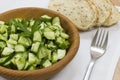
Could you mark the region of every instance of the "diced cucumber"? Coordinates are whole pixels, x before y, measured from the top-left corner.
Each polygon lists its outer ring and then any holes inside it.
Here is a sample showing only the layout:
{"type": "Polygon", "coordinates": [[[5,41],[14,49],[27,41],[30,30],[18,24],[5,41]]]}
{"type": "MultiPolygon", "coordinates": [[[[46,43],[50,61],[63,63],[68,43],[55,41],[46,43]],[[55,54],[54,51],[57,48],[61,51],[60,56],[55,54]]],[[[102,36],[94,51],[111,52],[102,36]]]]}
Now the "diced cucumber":
{"type": "Polygon", "coordinates": [[[15,49],[13,48],[16,46],[7,42],[7,47],[15,49]]]}
{"type": "Polygon", "coordinates": [[[58,33],[59,31],[58,32],[59,28],[59,27],[52,25],[51,26],[47,26],[52,30],[57,30],[58,33]]]}
{"type": "Polygon", "coordinates": [[[7,61],[7,62],[2,65],[4,66],[9,66],[11,64],[11,60],[7,61]]]}
{"type": "Polygon", "coordinates": [[[30,22],[30,27],[34,25],[35,21],[36,20],[31,19],[30,22]]]}
{"type": "Polygon", "coordinates": [[[7,56],[13,53],[15,51],[13,49],[9,47],[5,47],[2,52],[2,56],[7,56]]]}
{"type": "Polygon", "coordinates": [[[50,40],[54,40],[55,39],[55,35],[54,32],[44,32],[44,36],[48,39],[50,40]]]}
{"type": "Polygon", "coordinates": [[[47,49],[46,50],[46,55],[47,55],[49,60],[51,60],[51,50],[47,49]]]}
{"type": "Polygon", "coordinates": [[[18,45],[15,45],[15,52],[25,52],[26,51],[24,46],[20,44],[16,44],[18,45]]]}
{"type": "Polygon", "coordinates": [[[20,70],[35,70],[39,68],[42,68],[50,66],[55,63],[59,61],[61,59],[66,55],[66,50],[69,46],[69,40],[68,42],[69,35],[65,33],[60,23],[60,19],[59,17],[55,17],[53,18],[47,15],[43,15],[38,19],[28,19],[16,18],[6,23],[7,22],[0,22],[0,65],[8,68],[20,70]]]}
{"type": "Polygon", "coordinates": [[[4,38],[5,37],[7,40],[8,38],[8,32],[6,30],[6,33],[2,34],[4,38]]]}
{"type": "Polygon", "coordinates": [[[11,25],[11,33],[15,33],[16,32],[16,28],[15,25],[11,25]]]}
{"type": "Polygon", "coordinates": [[[24,69],[24,68],[26,61],[24,57],[20,57],[15,59],[15,63],[19,71],[20,70],[24,69]]]}
{"type": "Polygon", "coordinates": [[[13,45],[16,45],[17,43],[18,42],[12,39],[10,39],[6,42],[13,45]]]}
{"type": "Polygon", "coordinates": [[[48,56],[46,50],[47,52],[47,48],[42,46],[43,47],[40,47],[37,55],[39,58],[40,59],[44,58],[44,57],[48,56]]]}
{"type": "Polygon", "coordinates": [[[56,49],[57,47],[51,40],[47,45],[48,48],[51,49],[56,49]]]}
{"type": "Polygon", "coordinates": [[[36,70],[36,66],[35,65],[31,65],[28,70],[36,70]]]}
{"type": "Polygon", "coordinates": [[[52,29],[51,29],[47,27],[45,29],[44,27],[44,32],[52,32],[52,29]]]}
{"type": "Polygon", "coordinates": [[[13,59],[11,60],[13,64],[17,66],[18,70],[23,70],[25,66],[27,57],[27,53],[25,52],[23,53],[16,53],[13,59]]]}
{"type": "Polygon", "coordinates": [[[33,41],[36,42],[41,41],[42,37],[41,39],[41,33],[39,31],[35,31],[33,37],[33,41]]]}
{"type": "Polygon", "coordinates": [[[53,63],[57,62],[58,58],[58,53],[56,51],[52,53],[52,63],[53,63]]]}
{"type": "Polygon", "coordinates": [[[0,33],[2,34],[6,32],[7,30],[7,26],[5,25],[0,25],[0,33]]]}
{"type": "Polygon", "coordinates": [[[66,40],[61,37],[57,37],[56,39],[56,43],[61,44],[66,40]]]}
{"type": "Polygon", "coordinates": [[[12,39],[16,41],[18,40],[18,34],[10,34],[10,39],[12,39]]]}
{"type": "Polygon", "coordinates": [[[1,34],[0,35],[0,40],[7,41],[7,38],[5,37],[1,34]]]}
{"type": "Polygon", "coordinates": [[[43,22],[39,25],[41,26],[40,29],[44,29],[46,27],[44,26],[48,26],[43,22]]]}
{"type": "Polygon", "coordinates": [[[59,31],[63,31],[63,27],[62,29],[60,22],[60,18],[58,17],[54,17],[52,21],[52,23],[53,25],[58,27],[59,29],[58,28],[59,31]]]}
{"type": "Polygon", "coordinates": [[[24,71],[25,69],[26,71],[29,66],[30,65],[32,65],[28,63],[30,62],[26,61],[26,63],[24,67],[24,71]]]}
{"type": "Polygon", "coordinates": [[[19,40],[18,38],[18,43],[24,45],[26,47],[32,46],[31,45],[31,40],[28,38],[26,38],[22,36],[20,36],[19,40]]]}
{"type": "Polygon", "coordinates": [[[60,49],[57,50],[58,55],[58,59],[62,59],[66,54],[66,50],[60,49]]]}
{"type": "Polygon", "coordinates": [[[48,22],[46,21],[51,21],[52,17],[51,17],[47,15],[44,15],[40,17],[40,20],[43,21],[48,22]]]}
{"type": "Polygon", "coordinates": [[[65,33],[61,32],[63,33],[60,33],[61,37],[65,39],[68,39],[69,37],[69,35],[65,33]]]}
{"type": "Polygon", "coordinates": [[[0,58],[0,64],[4,63],[8,57],[9,56],[0,58]]]}
{"type": "Polygon", "coordinates": [[[0,48],[5,48],[6,47],[6,43],[4,41],[0,41],[0,48]]]}
{"type": "Polygon", "coordinates": [[[42,64],[44,68],[45,67],[48,67],[52,65],[52,63],[48,60],[47,60],[42,64]]]}
{"type": "Polygon", "coordinates": [[[58,17],[54,17],[52,21],[53,26],[55,24],[59,24],[60,26],[60,18],[58,17]]]}
{"type": "Polygon", "coordinates": [[[60,32],[58,31],[55,32],[55,37],[59,37],[60,36],[60,32]]]}
{"type": "Polygon", "coordinates": [[[46,22],[47,25],[50,26],[52,25],[51,22],[46,22]]]}
{"type": "Polygon", "coordinates": [[[32,44],[31,51],[35,53],[37,53],[40,45],[40,42],[36,42],[32,44]]]}
{"type": "Polygon", "coordinates": [[[28,56],[28,61],[30,65],[31,63],[31,65],[36,63],[37,61],[38,63],[38,59],[33,53],[29,53],[28,56]]]}

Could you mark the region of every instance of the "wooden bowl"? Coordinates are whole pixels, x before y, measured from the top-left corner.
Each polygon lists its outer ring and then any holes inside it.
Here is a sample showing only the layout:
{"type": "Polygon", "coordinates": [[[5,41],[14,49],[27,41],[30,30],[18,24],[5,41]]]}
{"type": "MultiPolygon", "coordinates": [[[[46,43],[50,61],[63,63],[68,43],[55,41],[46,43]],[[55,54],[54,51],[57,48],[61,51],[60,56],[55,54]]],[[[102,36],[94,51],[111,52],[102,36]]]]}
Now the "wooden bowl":
{"type": "Polygon", "coordinates": [[[79,34],[76,28],[75,29],[75,25],[67,18],[59,13],[52,11],[48,9],[38,8],[28,7],[30,8],[20,8],[8,11],[1,14],[0,15],[0,20],[4,21],[8,21],[13,18],[19,18],[17,17],[24,18],[38,18],[42,15],[46,14],[53,17],[58,16],[59,16],[61,20],[61,24],[62,26],[65,30],[70,36],[70,40],[69,38],[71,44],[70,48],[68,50],[67,54],[63,59],[49,67],[41,69],[30,71],[21,71],[9,69],[4,67],[0,66],[0,76],[1,76],[9,80],[45,80],[50,78],[60,71],[62,69],[70,62],[77,52],[77,51],[79,47],[79,34]]]}

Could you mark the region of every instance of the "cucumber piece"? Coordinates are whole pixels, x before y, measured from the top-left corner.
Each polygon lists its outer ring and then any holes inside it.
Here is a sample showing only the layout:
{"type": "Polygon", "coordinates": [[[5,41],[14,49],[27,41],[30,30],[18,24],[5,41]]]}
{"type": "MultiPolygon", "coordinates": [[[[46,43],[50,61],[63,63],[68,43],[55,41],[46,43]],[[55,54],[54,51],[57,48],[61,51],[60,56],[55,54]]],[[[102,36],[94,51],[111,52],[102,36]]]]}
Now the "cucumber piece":
{"type": "Polygon", "coordinates": [[[31,19],[30,22],[30,27],[34,25],[35,21],[36,20],[31,19]]]}
{"type": "Polygon", "coordinates": [[[36,42],[41,41],[42,40],[41,33],[39,31],[35,31],[33,37],[33,41],[36,42]]]}
{"type": "Polygon", "coordinates": [[[2,65],[4,66],[9,66],[11,64],[11,60],[7,61],[7,62],[2,65]]]}
{"type": "Polygon", "coordinates": [[[27,54],[26,52],[22,53],[16,53],[14,57],[11,61],[17,68],[19,70],[24,70],[25,64],[26,64],[27,54]]]}
{"type": "Polygon", "coordinates": [[[0,33],[2,34],[6,32],[7,31],[7,27],[9,26],[4,25],[0,25],[0,33]]]}
{"type": "Polygon", "coordinates": [[[11,44],[7,42],[6,41],[7,47],[12,48],[14,49],[15,45],[11,44]]]}
{"type": "Polygon", "coordinates": [[[43,21],[47,22],[51,21],[52,17],[51,17],[47,15],[44,15],[40,17],[40,20],[43,21]]]}
{"type": "Polygon", "coordinates": [[[4,57],[0,58],[0,64],[4,63],[8,58],[9,57],[4,57]]]}
{"type": "Polygon", "coordinates": [[[10,38],[7,42],[8,43],[14,45],[18,44],[16,43],[18,42],[10,38]]]}
{"type": "Polygon", "coordinates": [[[11,33],[15,33],[16,32],[16,28],[15,25],[11,25],[11,33]]]}
{"type": "Polygon", "coordinates": [[[48,49],[46,47],[42,46],[43,47],[40,47],[37,55],[39,59],[41,59],[48,56],[47,51],[48,49]]]}
{"type": "Polygon", "coordinates": [[[6,30],[6,33],[2,34],[4,38],[5,37],[7,40],[8,38],[8,32],[6,30]]]}
{"type": "Polygon", "coordinates": [[[41,30],[45,28],[47,26],[43,21],[40,25],[41,27],[40,28],[41,30]]]}
{"type": "Polygon", "coordinates": [[[50,26],[52,25],[51,22],[46,22],[47,25],[50,26]]]}
{"type": "Polygon", "coordinates": [[[57,29],[55,32],[55,37],[60,37],[60,33],[57,29]]]}
{"type": "Polygon", "coordinates": [[[47,61],[43,61],[45,62],[41,65],[44,67],[48,67],[52,65],[52,64],[49,60],[45,60],[47,61]]]}
{"type": "Polygon", "coordinates": [[[10,34],[10,39],[12,39],[16,41],[18,40],[18,34],[10,34]]]}
{"type": "Polygon", "coordinates": [[[57,51],[58,55],[58,59],[62,59],[66,54],[66,50],[62,49],[58,49],[57,51]]]}
{"type": "Polygon", "coordinates": [[[31,65],[28,70],[36,70],[36,66],[35,65],[31,65]]]}
{"type": "Polygon", "coordinates": [[[56,24],[60,25],[60,18],[58,17],[54,17],[52,21],[53,26],[54,25],[56,24]]]}
{"type": "Polygon", "coordinates": [[[63,31],[63,27],[62,29],[60,22],[60,18],[58,17],[54,17],[52,21],[52,24],[60,29],[57,30],[62,31],[63,31]]]}
{"type": "Polygon", "coordinates": [[[38,58],[32,53],[29,53],[28,56],[28,63],[32,65],[32,64],[36,64],[38,62],[38,58]]]}
{"type": "Polygon", "coordinates": [[[55,40],[55,33],[53,32],[44,32],[44,37],[50,40],[55,40]]]}
{"type": "Polygon", "coordinates": [[[7,41],[7,38],[5,37],[1,34],[0,35],[0,40],[7,41]]]}
{"type": "Polygon", "coordinates": [[[50,41],[47,45],[48,48],[52,50],[53,49],[57,49],[57,45],[55,45],[53,41],[50,41]]]}
{"type": "Polygon", "coordinates": [[[22,36],[20,36],[19,40],[18,38],[18,43],[24,45],[26,47],[32,46],[31,45],[32,41],[28,38],[26,38],[22,36]]]}
{"type": "Polygon", "coordinates": [[[26,71],[29,66],[30,65],[28,61],[26,61],[26,63],[24,67],[24,71],[25,69],[26,71]]]}
{"type": "Polygon", "coordinates": [[[15,52],[25,52],[26,51],[24,46],[20,44],[16,44],[18,45],[15,45],[15,52]]]}
{"type": "Polygon", "coordinates": [[[52,59],[52,63],[54,63],[58,61],[58,54],[55,50],[52,54],[52,58],[50,59],[52,59]]]}
{"type": "Polygon", "coordinates": [[[24,68],[26,61],[24,57],[20,57],[15,59],[15,63],[19,71],[20,70],[24,69],[24,68]]]}
{"type": "Polygon", "coordinates": [[[36,42],[32,44],[31,51],[35,53],[37,53],[40,45],[40,42],[36,42]]]}
{"type": "Polygon", "coordinates": [[[59,48],[63,49],[67,49],[68,48],[70,44],[69,41],[64,39],[65,38],[59,37],[57,38],[56,39],[56,43],[58,44],[59,48]]]}
{"type": "Polygon", "coordinates": [[[55,31],[56,29],[58,33],[59,30],[59,27],[55,26],[56,25],[52,25],[47,27],[51,28],[50,29],[55,31]]]}
{"type": "Polygon", "coordinates": [[[69,35],[65,33],[61,32],[60,34],[62,38],[67,39],[69,38],[69,35]]]}
{"type": "Polygon", "coordinates": [[[3,56],[7,56],[13,53],[15,51],[13,49],[9,47],[5,47],[2,52],[1,55],[3,56]]]}
{"type": "Polygon", "coordinates": [[[4,41],[0,41],[0,48],[5,48],[6,47],[6,43],[4,41]]]}

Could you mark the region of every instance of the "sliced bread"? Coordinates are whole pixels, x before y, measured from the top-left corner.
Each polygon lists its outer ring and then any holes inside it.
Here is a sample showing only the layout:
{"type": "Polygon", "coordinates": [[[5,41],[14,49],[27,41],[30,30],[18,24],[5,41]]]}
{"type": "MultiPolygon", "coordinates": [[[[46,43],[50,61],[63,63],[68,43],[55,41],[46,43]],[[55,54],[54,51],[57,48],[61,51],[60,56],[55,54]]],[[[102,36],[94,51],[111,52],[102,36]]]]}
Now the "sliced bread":
{"type": "Polygon", "coordinates": [[[120,20],[120,14],[118,10],[117,11],[117,7],[116,9],[115,7],[110,0],[106,0],[109,2],[109,6],[110,4],[112,8],[112,12],[110,16],[105,22],[103,25],[103,26],[107,26],[107,27],[111,26],[116,23],[120,20]]]}
{"type": "Polygon", "coordinates": [[[99,26],[97,27],[101,26],[102,26],[102,25],[108,18],[111,14],[111,7],[106,0],[89,0],[91,1],[95,4],[98,10],[98,14],[99,18],[98,16],[98,22],[97,20],[96,26],[99,26]]]}
{"type": "Polygon", "coordinates": [[[49,7],[51,9],[57,11],[61,13],[67,17],[76,25],[78,26],[76,27],[80,30],[87,30],[91,28],[95,25],[98,15],[97,11],[94,5],[94,4],[91,3],[87,0],[51,0],[49,7]]]}

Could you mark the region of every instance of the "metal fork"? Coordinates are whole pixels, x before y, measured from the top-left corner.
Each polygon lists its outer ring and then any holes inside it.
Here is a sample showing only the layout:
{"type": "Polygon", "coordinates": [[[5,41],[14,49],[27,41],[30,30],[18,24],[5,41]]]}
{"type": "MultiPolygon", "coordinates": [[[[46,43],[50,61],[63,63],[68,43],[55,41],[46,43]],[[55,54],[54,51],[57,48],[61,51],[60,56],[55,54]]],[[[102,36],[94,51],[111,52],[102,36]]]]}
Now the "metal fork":
{"type": "Polygon", "coordinates": [[[91,46],[91,50],[90,48],[91,52],[91,60],[88,67],[83,80],[89,80],[90,78],[91,73],[93,69],[94,65],[96,61],[97,60],[102,56],[105,54],[108,41],[108,31],[106,31],[103,29],[98,29],[92,41],[91,46]]]}

